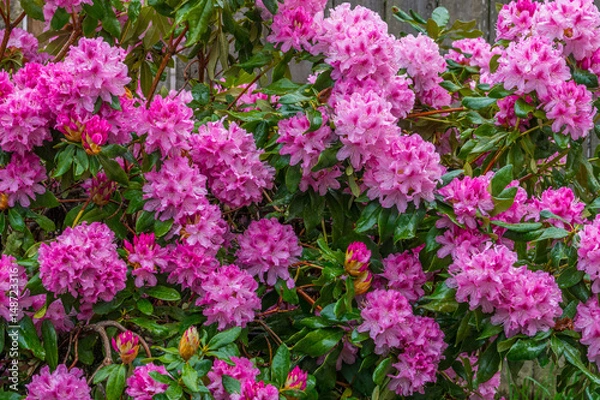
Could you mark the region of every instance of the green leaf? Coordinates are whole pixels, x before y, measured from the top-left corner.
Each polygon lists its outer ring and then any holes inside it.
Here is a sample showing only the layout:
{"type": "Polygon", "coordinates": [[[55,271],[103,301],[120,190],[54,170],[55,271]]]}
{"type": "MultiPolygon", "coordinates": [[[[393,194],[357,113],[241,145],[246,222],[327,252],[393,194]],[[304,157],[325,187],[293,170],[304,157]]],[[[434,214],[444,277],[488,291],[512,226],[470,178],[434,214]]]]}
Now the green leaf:
{"type": "Polygon", "coordinates": [[[551,340],[551,347],[554,353],[560,358],[563,354],[567,361],[578,369],[596,385],[600,385],[600,377],[597,375],[591,372],[581,360],[581,352],[570,344],[554,335],[551,340]]]}
{"type": "Polygon", "coordinates": [[[106,400],[119,400],[122,394],[125,387],[126,371],[127,367],[123,364],[121,364],[112,371],[108,378],[106,386],[106,400]]]}
{"type": "Polygon", "coordinates": [[[223,387],[227,393],[232,394],[236,393],[240,393],[241,389],[241,386],[240,381],[228,375],[222,375],[222,383],[223,387]]]}
{"type": "Polygon", "coordinates": [[[10,208],[8,211],[8,221],[10,226],[15,230],[19,232],[23,232],[26,228],[24,219],[23,218],[19,212],[14,208],[10,208]]]}
{"type": "Polygon", "coordinates": [[[355,232],[359,233],[363,233],[368,231],[375,226],[378,220],[380,214],[382,210],[382,208],[378,201],[375,201],[370,203],[363,209],[359,218],[356,223],[355,232]]]}
{"type": "Polygon", "coordinates": [[[378,364],[374,371],[372,375],[373,382],[378,385],[381,385],[387,376],[388,370],[390,366],[392,361],[392,357],[387,357],[378,364]]]}
{"type": "Polygon", "coordinates": [[[171,330],[167,327],[145,318],[131,318],[129,321],[134,324],[149,331],[152,334],[161,337],[168,336],[171,330]]]}
{"type": "Polygon", "coordinates": [[[298,165],[294,166],[288,166],[285,177],[285,183],[287,188],[290,193],[295,193],[298,189],[299,184],[301,180],[302,176],[301,168],[298,165]]]}
{"type": "Polygon", "coordinates": [[[516,116],[523,119],[528,119],[529,117],[529,113],[533,113],[535,110],[535,105],[527,103],[526,101],[521,98],[519,98],[515,103],[514,107],[516,116]]]}
{"type": "Polygon", "coordinates": [[[558,285],[561,289],[569,288],[579,283],[583,278],[585,274],[583,271],[579,271],[575,266],[571,266],[562,271],[562,273],[557,277],[556,281],[558,285]]]}
{"type": "Polygon", "coordinates": [[[60,7],[58,7],[53,16],[50,24],[52,29],[57,30],[59,30],[63,28],[67,23],[70,19],[70,15],[64,8],[60,7]]]}
{"type": "Polygon", "coordinates": [[[138,310],[144,314],[147,315],[152,315],[154,311],[154,308],[152,304],[148,299],[144,298],[138,300],[137,305],[138,310]]]}
{"type": "Polygon", "coordinates": [[[45,351],[41,344],[34,325],[30,317],[26,315],[21,320],[19,324],[20,326],[20,333],[18,337],[19,342],[23,348],[31,351],[35,357],[41,360],[45,360],[45,351]]]}
{"type": "Polygon", "coordinates": [[[339,163],[337,156],[338,149],[334,147],[326,149],[320,153],[317,164],[312,168],[313,173],[323,169],[331,167],[339,163]]]}
{"type": "Polygon", "coordinates": [[[511,183],[513,179],[513,165],[506,165],[495,173],[491,181],[492,196],[498,196],[507,186],[507,185],[511,183]]]}
{"type": "Polygon", "coordinates": [[[116,161],[109,159],[105,155],[99,154],[98,158],[108,178],[113,181],[117,182],[125,186],[129,185],[129,180],[126,173],[116,161]]]}
{"type": "Polygon", "coordinates": [[[119,38],[121,33],[121,26],[111,5],[109,0],[105,5],[105,16],[101,20],[103,29],[115,38],[119,38]]]}
{"type": "Polygon", "coordinates": [[[145,289],[145,293],[151,297],[161,300],[168,301],[177,301],[181,299],[181,295],[176,289],[159,285],[145,289]]]}
{"type": "Polygon", "coordinates": [[[290,352],[286,344],[284,342],[277,350],[273,358],[271,366],[271,380],[276,383],[280,387],[282,387],[286,381],[288,374],[290,370],[290,352]]]}
{"type": "Polygon", "coordinates": [[[268,64],[273,60],[273,55],[270,53],[261,51],[255,54],[249,59],[239,65],[240,68],[244,69],[247,73],[252,73],[254,68],[259,68],[268,64]]]}
{"type": "Polygon", "coordinates": [[[344,331],[340,329],[318,329],[308,333],[305,337],[298,341],[293,348],[294,351],[306,354],[311,357],[317,357],[326,353],[338,344],[344,335],[344,331]]]}
{"type": "Polygon", "coordinates": [[[30,205],[30,209],[37,208],[54,208],[59,206],[60,204],[54,194],[50,191],[47,191],[40,195],[37,195],[34,201],[30,205]]]}
{"type": "Polygon", "coordinates": [[[54,222],[47,217],[46,216],[31,212],[31,216],[34,220],[39,226],[42,229],[47,232],[52,232],[56,230],[56,227],[54,222]]]}
{"type": "Polygon", "coordinates": [[[462,101],[462,105],[467,108],[475,110],[479,110],[487,107],[495,103],[498,99],[486,97],[475,97],[465,96],[462,101]]]}
{"type": "Polygon", "coordinates": [[[506,97],[512,94],[514,92],[511,90],[505,90],[503,84],[498,84],[491,89],[488,94],[488,97],[498,99],[506,97]]]}
{"type": "Polygon", "coordinates": [[[494,220],[490,222],[494,225],[502,227],[507,229],[510,231],[525,233],[537,230],[543,227],[543,224],[535,222],[533,223],[522,223],[512,224],[501,221],[494,220]]]}
{"type": "Polygon", "coordinates": [[[489,380],[498,372],[500,364],[501,358],[497,350],[497,341],[491,343],[479,358],[477,375],[476,376],[476,380],[479,385],[489,380]]]}
{"type": "Polygon", "coordinates": [[[263,3],[267,10],[273,14],[276,14],[278,9],[278,4],[276,0],[263,0],[263,3]]]}
{"type": "Polygon", "coordinates": [[[198,373],[189,363],[185,363],[183,367],[182,376],[182,380],[186,387],[193,392],[199,392],[198,377],[198,373]]]}
{"type": "Polygon", "coordinates": [[[572,72],[573,79],[577,84],[581,84],[585,85],[589,89],[593,89],[598,88],[599,84],[597,75],[593,73],[586,70],[576,69],[572,72]]]}
{"type": "Polygon", "coordinates": [[[453,312],[458,308],[458,304],[455,298],[456,290],[450,288],[443,282],[436,287],[435,291],[431,295],[423,297],[423,300],[429,300],[429,302],[419,307],[421,307],[427,310],[439,312],[453,312]]]}
{"type": "Polygon", "coordinates": [[[112,364],[103,367],[96,373],[93,379],[93,384],[97,384],[98,383],[104,381],[112,374],[114,370],[118,368],[118,364],[112,364]]]}
{"type": "Polygon", "coordinates": [[[27,16],[40,21],[44,21],[44,17],[42,7],[34,0],[21,0],[20,3],[22,8],[26,12],[27,16]]]}
{"type": "Polygon", "coordinates": [[[570,233],[564,229],[555,227],[551,227],[544,229],[541,235],[536,239],[532,241],[539,241],[547,239],[559,239],[567,237],[570,233]]]}
{"type": "Polygon", "coordinates": [[[519,339],[510,349],[506,355],[507,359],[510,361],[515,361],[532,360],[536,358],[546,349],[547,345],[547,341],[541,341],[539,342],[532,339],[519,339]]]}
{"type": "Polygon", "coordinates": [[[187,21],[190,28],[185,46],[191,46],[197,43],[201,36],[206,32],[209,27],[209,20],[212,16],[213,12],[213,4],[216,3],[212,0],[202,0],[197,2],[195,6],[190,9],[188,14],[185,19],[187,21]]]}
{"type": "Polygon", "coordinates": [[[70,145],[61,151],[57,153],[56,163],[56,167],[52,177],[56,178],[61,176],[70,170],[73,162],[76,147],[74,145],[70,145]]]}
{"type": "Polygon", "coordinates": [[[194,100],[194,105],[203,106],[207,105],[210,101],[210,90],[207,85],[202,83],[198,83],[193,87],[191,92],[194,100]]]}
{"type": "Polygon", "coordinates": [[[448,24],[450,17],[448,10],[444,7],[438,7],[433,10],[433,11],[431,15],[431,19],[433,19],[440,28],[443,28],[448,24]]]}
{"type": "Polygon", "coordinates": [[[50,320],[44,320],[42,323],[42,335],[44,347],[46,355],[46,361],[52,371],[57,367],[58,363],[58,350],[57,335],[54,326],[50,320]]]}
{"type": "Polygon", "coordinates": [[[266,87],[262,90],[264,94],[271,95],[284,95],[300,88],[301,86],[297,84],[286,78],[281,79],[272,83],[266,87]]]}
{"type": "Polygon", "coordinates": [[[424,218],[427,211],[423,209],[419,209],[412,213],[403,213],[397,221],[396,228],[394,234],[394,242],[405,239],[413,239],[416,235],[417,230],[420,224],[424,218]]]}
{"type": "Polygon", "coordinates": [[[240,327],[235,327],[222,332],[217,334],[209,341],[207,345],[209,350],[216,350],[229,344],[234,342],[238,338],[242,331],[240,327]]]}

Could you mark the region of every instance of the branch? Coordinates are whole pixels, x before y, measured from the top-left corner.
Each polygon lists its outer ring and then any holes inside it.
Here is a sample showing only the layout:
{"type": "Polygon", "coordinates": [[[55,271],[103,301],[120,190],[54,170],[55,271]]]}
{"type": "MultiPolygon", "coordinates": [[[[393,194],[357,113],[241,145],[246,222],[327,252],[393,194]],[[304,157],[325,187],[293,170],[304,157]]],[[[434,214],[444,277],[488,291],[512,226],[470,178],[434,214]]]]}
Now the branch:
{"type": "MultiPolygon", "coordinates": [[[[129,330],[119,323],[118,322],[109,320],[110,321],[101,321],[95,324],[87,325],[89,326],[94,325],[102,328],[103,329],[108,326],[114,327],[124,332],[128,331],[129,330]]],[[[139,339],[140,342],[146,353],[148,358],[152,357],[150,349],[147,343],[143,338],[142,336],[137,333],[132,331],[139,339]]]]}
{"type": "Polygon", "coordinates": [[[432,115],[457,112],[466,111],[466,108],[462,107],[457,107],[459,108],[451,108],[435,110],[428,111],[416,113],[408,114],[406,118],[415,118],[432,115]]]}

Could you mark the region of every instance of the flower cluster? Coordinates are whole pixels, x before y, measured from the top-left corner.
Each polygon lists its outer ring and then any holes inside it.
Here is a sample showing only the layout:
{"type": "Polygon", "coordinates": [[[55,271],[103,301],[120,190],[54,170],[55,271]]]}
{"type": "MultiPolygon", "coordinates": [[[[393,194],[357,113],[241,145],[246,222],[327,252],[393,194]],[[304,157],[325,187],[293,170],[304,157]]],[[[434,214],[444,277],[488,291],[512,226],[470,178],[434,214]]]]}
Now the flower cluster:
{"type": "Polygon", "coordinates": [[[530,203],[530,216],[537,221],[542,211],[548,211],[559,218],[550,217],[546,221],[557,227],[567,229],[570,225],[583,223],[582,214],[585,204],[575,197],[575,195],[571,189],[567,187],[562,187],[558,189],[548,188],[542,194],[540,199],[533,198],[530,203]]]}
{"type": "Polygon", "coordinates": [[[550,88],[550,93],[548,97],[548,101],[544,103],[544,109],[548,118],[553,120],[552,129],[555,132],[562,132],[569,135],[574,140],[587,136],[594,126],[593,119],[596,113],[596,109],[592,104],[593,100],[592,95],[587,89],[585,85],[577,84],[571,80],[550,88]]]}
{"type": "Polygon", "coordinates": [[[48,365],[43,367],[38,375],[33,376],[31,381],[27,386],[27,395],[26,400],[60,400],[70,398],[84,400],[91,400],[90,388],[87,384],[83,371],[77,368],[67,369],[66,365],[60,364],[51,374],[48,365]]]}
{"type": "Polygon", "coordinates": [[[457,289],[456,298],[459,302],[468,302],[471,310],[481,307],[482,311],[486,313],[495,312],[490,321],[495,324],[503,324],[505,333],[509,337],[521,332],[531,337],[539,331],[545,331],[554,326],[554,319],[562,314],[559,304],[562,300],[562,294],[552,275],[542,271],[531,271],[524,267],[512,267],[517,261],[517,255],[503,245],[487,246],[483,251],[464,257],[457,258],[449,269],[452,277],[445,283],[449,286],[457,289]]]}
{"type": "Polygon", "coordinates": [[[443,196],[444,200],[452,205],[458,222],[464,224],[469,228],[473,229],[477,227],[476,217],[481,216],[489,216],[489,212],[494,208],[494,205],[491,193],[487,190],[491,180],[491,175],[474,177],[466,176],[461,179],[455,178],[450,183],[439,190],[438,193],[443,196]]]}
{"type": "Polygon", "coordinates": [[[288,288],[294,288],[294,280],[290,277],[289,268],[303,252],[291,225],[281,225],[275,218],[270,218],[252,222],[243,234],[238,237],[239,248],[236,254],[238,266],[247,270],[252,275],[257,277],[262,282],[272,286],[280,279],[286,281],[288,288]]]}
{"type": "Polygon", "coordinates": [[[600,327],[599,323],[600,319],[600,308],[597,296],[593,295],[586,303],[580,303],[577,307],[577,315],[573,322],[575,330],[581,333],[581,343],[587,346],[589,346],[587,355],[589,360],[596,363],[600,368],[600,327]]]}
{"type": "Polygon", "coordinates": [[[420,298],[424,293],[422,286],[426,281],[426,277],[419,260],[419,254],[420,248],[407,251],[401,253],[391,254],[383,260],[384,272],[380,275],[387,280],[387,286],[391,289],[397,290],[408,300],[413,302],[420,298]]]}
{"type": "Polygon", "coordinates": [[[223,387],[222,379],[223,375],[227,375],[239,381],[242,386],[247,380],[254,381],[260,372],[251,361],[245,358],[237,357],[234,356],[230,359],[233,365],[221,360],[216,360],[213,365],[212,369],[208,372],[207,376],[210,382],[207,386],[215,400],[226,400],[230,397],[223,387]]]}
{"type": "Polygon", "coordinates": [[[498,18],[496,26],[496,35],[498,40],[511,40],[528,35],[533,25],[533,20],[538,4],[532,0],[516,0],[504,5],[503,5],[498,14],[498,18]]]}
{"type": "Polygon", "coordinates": [[[589,275],[592,282],[592,286],[591,288],[593,293],[600,293],[600,217],[597,216],[591,224],[586,224],[583,228],[579,235],[580,241],[578,251],[577,251],[579,259],[577,266],[578,269],[584,271],[589,275]]]}
{"type": "Polygon", "coordinates": [[[86,318],[86,311],[91,311],[91,306],[99,300],[111,301],[118,292],[125,288],[127,268],[125,262],[119,258],[114,241],[114,234],[107,225],[97,222],[89,224],[85,222],[73,228],[68,227],[55,241],[48,244],[42,243],[39,250],[40,277],[45,288],[56,295],[69,293],[80,301],[82,313],[79,318],[86,318]]]}
{"type": "Polygon", "coordinates": [[[37,194],[41,194],[46,191],[45,187],[40,183],[46,179],[46,170],[40,163],[40,159],[34,154],[28,153],[23,155],[13,154],[10,162],[2,169],[0,169],[0,193],[7,196],[8,207],[12,207],[17,203],[24,207],[30,206],[30,199],[34,199],[37,194]]]}
{"type": "Polygon", "coordinates": [[[160,366],[150,363],[135,368],[132,375],[126,381],[127,386],[126,393],[135,400],[151,400],[155,395],[167,392],[168,384],[159,382],[150,376],[150,372],[156,372],[163,375],[169,375],[165,367],[161,365],[160,366]]]}
{"type": "Polygon", "coordinates": [[[317,34],[317,15],[323,12],[327,0],[311,0],[307,1],[299,0],[286,0],[279,4],[277,13],[273,17],[273,22],[271,26],[272,33],[267,38],[268,42],[281,44],[281,51],[286,52],[293,48],[298,51],[304,50],[311,51],[313,46],[311,42],[317,34]]]}
{"type": "Polygon", "coordinates": [[[191,139],[191,155],[192,159],[202,173],[208,177],[208,185],[213,195],[220,201],[233,208],[247,206],[262,199],[262,190],[273,188],[274,169],[259,159],[263,151],[257,148],[252,135],[233,122],[226,129],[222,121],[208,122],[200,127],[197,135],[193,135],[191,139]]]}
{"type": "Polygon", "coordinates": [[[137,287],[150,286],[155,286],[157,282],[155,275],[160,269],[165,269],[169,260],[168,254],[168,250],[159,246],[155,241],[155,237],[154,233],[141,233],[133,238],[133,243],[125,240],[123,245],[127,253],[127,260],[129,264],[133,266],[133,270],[132,275],[135,276],[135,284],[137,287]]]}

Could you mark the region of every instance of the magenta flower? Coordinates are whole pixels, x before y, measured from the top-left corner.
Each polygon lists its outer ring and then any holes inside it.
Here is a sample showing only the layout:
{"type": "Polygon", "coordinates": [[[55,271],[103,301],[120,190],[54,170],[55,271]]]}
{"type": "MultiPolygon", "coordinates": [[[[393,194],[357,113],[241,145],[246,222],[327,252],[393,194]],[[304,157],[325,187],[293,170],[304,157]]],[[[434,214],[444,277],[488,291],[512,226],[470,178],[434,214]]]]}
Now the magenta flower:
{"type": "Polygon", "coordinates": [[[244,381],[241,387],[241,391],[239,394],[235,393],[230,395],[230,400],[279,400],[280,398],[278,389],[274,386],[270,384],[266,384],[262,381],[256,381],[248,379],[244,381]]]}
{"type": "MultiPolygon", "coordinates": [[[[28,31],[16,27],[12,28],[10,37],[7,43],[7,49],[18,49],[22,54],[24,62],[42,62],[47,59],[47,55],[38,52],[38,41],[36,37],[28,31]]],[[[4,39],[5,29],[0,29],[0,42],[4,39]]]]}
{"type": "Polygon", "coordinates": [[[291,389],[298,390],[302,391],[306,389],[308,373],[300,369],[299,366],[295,366],[289,373],[284,386],[285,389],[291,389]]]}
{"type": "Polygon", "coordinates": [[[291,226],[281,224],[274,218],[251,222],[246,231],[238,237],[239,248],[236,254],[238,265],[252,275],[257,277],[262,282],[274,287],[278,279],[286,280],[288,288],[294,288],[294,282],[289,273],[289,267],[297,261],[303,250],[291,226]]]}
{"type": "Polygon", "coordinates": [[[169,260],[168,249],[162,247],[155,242],[155,237],[154,233],[140,233],[139,236],[135,236],[132,243],[124,239],[123,246],[127,253],[127,260],[129,264],[133,266],[133,270],[132,275],[135,276],[135,287],[141,287],[145,285],[150,286],[155,286],[157,282],[155,275],[158,271],[166,269],[169,260]]]}
{"type": "Polygon", "coordinates": [[[439,190],[438,193],[443,196],[444,200],[452,205],[458,222],[464,224],[469,228],[473,229],[477,227],[477,222],[476,218],[479,216],[489,216],[489,212],[494,208],[493,198],[488,190],[492,176],[489,174],[485,176],[474,177],[466,176],[462,179],[456,178],[452,180],[449,184],[439,190]]]}
{"type": "Polygon", "coordinates": [[[266,38],[269,43],[281,44],[281,51],[286,52],[293,48],[298,51],[306,50],[311,52],[312,46],[311,42],[317,33],[315,22],[315,15],[320,12],[322,14],[327,0],[310,0],[306,1],[298,0],[287,0],[279,4],[278,11],[273,17],[273,22],[271,26],[272,33],[266,38]]]}
{"type": "Polygon", "coordinates": [[[255,381],[256,377],[260,374],[260,370],[249,360],[245,358],[232,356],[229,360],[234,364],[232,365],[222,360],[215,360],[212,369],[206,374],[210,382],[207,386],[215,400],[229,400],[229,395],[225,390],[222,383],[222,376],[227,375],[239,381],[243,385],[248,380],[255,381]]]}
{"type": "Polygon", "coordinates": [[[5,194],[8,198],[8,206],[13,207],[17,203],[24,207],[29,207],[31,199],[35,199],[36,194],[41,194],[45,192],[46,188],[41,182],[47,178],[45,168],[40,164],[40,160],[33,152],[21,155],[17,154],[13,154],[9,163],[2,169],[0,169],[0,194],[5,194]]]}
{"type": "Polygon", "coordinates": [[[413,302],[420,298],[424,293],[422,286],[426,281],[426,277],[419,260],[420,247],[411,251],[406,251],[402,253],[391,254],[383,260],[384,272],[380,275],[388,281],[387,286],[391,289],[399,291],[408,301],[413,302]]]}
{"type": "Polygon", "coordinates": [[[585,225],[579,235],[578,261],[577,268],[583,271],[589,275],[592,282],[592,293],[600,293],[600,216],[596,216],[593,222],[585,225]]]}
{"type": "Polygon", "coordinates": [[[228,225],[223,219],[220,208],[216,205],[211,204],[206,200],[194,214],[177,221],[173,231],[178,232],[184,242],[193,246],[199,246],[204,250],[206,254],[216,255],[218,251],[225,242],[225,238],[229,232],[228,225]]]}
{"type": "Polygon", "coordinates": [[[112,341],[113,349],[120,355],[121,361],[125,364],[130,364],[134,361],[137,356],[139,349],[139,337],[129,330],[118,334],[116,340],[113,336],[112,341]]]}
{"type": "Polygon", "coordinates": [[[73,368],[69,371],[64,364],[59,364],[54,372],[50,373],[49,368],[47,365],[42,368],[39,374],[33,376],[30,383],[26,385],[27,391],[27,395],[26,400],[62,400],[66,399],[91,400],[92,398],[90,394],[91,389],[87,384],[83,371],[77,368],[73,368]]]}
{"type": "Polygon", "coordinates": [[[589,360],[596,363],[600,368],[600,307],[598,301],[597,296],[593,294],[586,303],[580,303],[577,307],[577,315],[574,320],[574,326],[576,331],[581,332],[581,337],[580,342],[588,347],[587,355],[589,360]]]}
{"type": "Polygon", "coordinates": [[[203,307],[203,313],[207,318],[206,325],[218,322],[218,331],[234,326],[245,327],[248,322],[254,320],[256,310],[261,309],[261,302],[256,292],[258,284],[249,273],[232,264],[223,266],[210,274],[202,284],[203,295],[195,304],[203,307]]]}
{"type": "Polygon", "coordinates": [[[368,264],[370,260],[371,256],[371,252],[363,242],[353,242],[348,245],[346,251],[344,268],[347,273],[355,277],[360,275],[364,272],[368,270],[368,264]]]}
{"type": "Polygon", "coordinates": [[[546,112],[546,117],[553,120],[552,129],[555,132],[560,132],[566,135],[570,135],[573,140],[577,140],[588,135],[594,126],[594,117],[597,111],[593,105],[593,100],[592,93],[588,91],[585,85],[579,84],[579,85],[572,81],[568,81],[550,88],[549,92],[549,96],[543,107],[546,112]]]}
{"type": "Polygon", "coordinates": [[[171,250],[167,267],[162,271],[169,273],[168,282],[174,284],[179,284],[184,289],[188,288],[199,294],[203,293],[203,284],[208,278],[218,267],[218,262],[214,256],[205,252],[200,246],[181,243],[171,250]]]}
{"type": "Polygon", "coordinates": [[[342,172],[338,166],[333,166],[335,167],[322,169],[316,172],[311,172],[307,175],[303,175],[299,184],[299,188],[302,192],[306,192],[310,187],[315,193],[319,193],[320,196],[325,196],[329,189],[335,190],[340,189],[341,183],[337,180],[342,174],[342,172]]]}
{"type": "Polygon", "coordinates": [[[155,380],[150,376],[150,372],[157,372],[163,375],[169,375],[165,367],[161,365],[159,366],[151,363],[135,368],[132,375],[127,379],[126,384],[127,388],[126,391],[127,395],[132,397],[135,400],[153,400],[154,395],[163,393],[168,389],[168,384],[159,382],[155,380]]]}
{"type": "Polygon", "coordinates": [[[586,205],[575,197],[574,191],[567,187],[563,187],[556,189],[550,187],[543,192],[540,199],[532,198],[530,205],[530,216],[537,222],[540,217],[539,213],[545,210],[549,211],[562,219],[552,218],[545,220],[557,227],[565,229],[569,229],[572,224],[583,224],[582,213],[586,205]]]}
{"type": "Polygon", "coordinates": [[[106,143],[111,126],[108,122],[102,119],[98,115],[94,115],[86,122],[81,137],[83,148],[88,155],[96,155],[100,153],[102,145],[106,143]]]}
{"type": "Polygon", "coordinates": [[[539,4],[531,0],[516,0],[502,6],[502,7],[498,14],[498,18],[496,26],[496,35],[498,40],[513,40],[528,35],[533,25],[533,20],[538,5],[539,4]]]}

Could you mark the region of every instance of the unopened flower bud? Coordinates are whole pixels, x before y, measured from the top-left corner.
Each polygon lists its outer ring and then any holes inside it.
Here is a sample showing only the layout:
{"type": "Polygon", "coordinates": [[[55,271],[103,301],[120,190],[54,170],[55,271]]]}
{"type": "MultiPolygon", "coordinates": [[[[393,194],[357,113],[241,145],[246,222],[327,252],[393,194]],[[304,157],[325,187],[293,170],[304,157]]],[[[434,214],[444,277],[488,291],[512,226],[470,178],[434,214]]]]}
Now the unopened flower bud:
{"type": "Polygon", "coordinates": [[[361,295],[367,292],[370,288],[372,283],[373,277],[372,273],[369,271],[365,271],[355,279],[353,283],[355,295],[361,295]]]}
{"type": "Polygon", "coordinates": [[[198,332],[195,326],[190,326],[184,333],[180,341],[179,346],[179,353],[182,358],[187,361],[198,351],[199,345],[200,340],[198,332]]]}
{"type": "Polygon", "coordinates": [[[8,209],[9,205],[8,200],[8,195],[5,193],[0,192],[0,211],[2,211],[8,209]]]}
{"type": "Polygon", "coordinates": [[[82,146],[88,155],[96,155],[100,153],[101,149],[101,145],[105,144],[108,138],[108,133],[111,129],[111,125],[107,121],[100,118],[95,114],[85,125],[85,128],[81,136],[82,146]]]}
{"type": "Polygon", "coordinates": [[[139,339],[137,335],[134,335],[132,331],[127,331],[119,334],[116,339],[112,337],[112,345],[115,351],[118,352],[123,363],[124,364],[129,364],[133,362],[138,355],[139,347],[139,339]]]}
{"type": "Polygon", "coordinates": [[[284,390],[287,389],[299,390],[301,391],[306,389],[307,381],[308,374],[297,366],[295,366],[289,373],[286,380],[284,390]]]}
{"type": "Polygon", "coordinates": [[[358,276],[367,270],[369,261],[371,256],[371,252],[367,248],[365,244],[361,242],[353,242],[347,247],[344,268],[347,273],[352,276],[358,276]]]}

